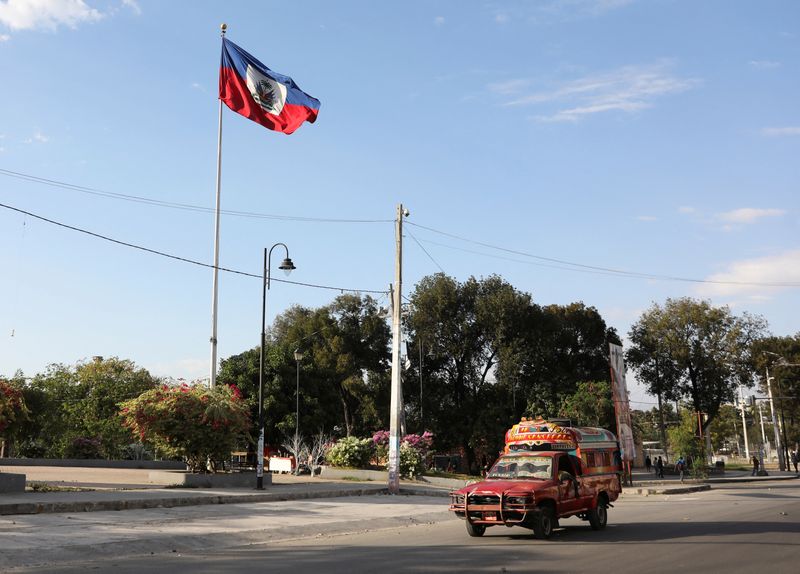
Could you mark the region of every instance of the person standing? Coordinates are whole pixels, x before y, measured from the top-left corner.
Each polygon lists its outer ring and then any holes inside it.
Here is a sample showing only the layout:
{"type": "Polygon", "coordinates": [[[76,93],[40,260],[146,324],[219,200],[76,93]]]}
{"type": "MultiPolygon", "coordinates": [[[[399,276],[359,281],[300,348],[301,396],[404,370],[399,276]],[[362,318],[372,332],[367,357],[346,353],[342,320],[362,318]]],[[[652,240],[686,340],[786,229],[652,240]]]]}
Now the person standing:
{"type": "Polygon", "coordinates": [[[754,455],[753,454],[752,461],[753,468],[752,471],[751,476],[756,476],[758,473],[760,464],[758,458],[754,455]]]}
{"type": "Polygon", "coordinates": [[[798,475],[798,462],[799,455],[798,457],[798,453],[796,450],[791,452],[791,456],[790,458],[791,462],[794,467],[796,475],[797,473],[798,475]]]}
{"type": "Polygon", "coordinates": [[[661,456],[659,456],[656,462],[656,476],[659,478],[664,478],[663,469],[663,461],[661,456]]]}
{"type": "Polygon", "coordinates": [[[646,469],[648,473],[651,471],[652,463],[649,453],[645,458],[645,463],[646,469]]]}
{"type": "Polygon", "coordinates": [[[683,483],[684,481],[685,461],[682,455],[681,455],[676,463],[675,469],[679,474],[680,478],[680,482],[683,483]]]}

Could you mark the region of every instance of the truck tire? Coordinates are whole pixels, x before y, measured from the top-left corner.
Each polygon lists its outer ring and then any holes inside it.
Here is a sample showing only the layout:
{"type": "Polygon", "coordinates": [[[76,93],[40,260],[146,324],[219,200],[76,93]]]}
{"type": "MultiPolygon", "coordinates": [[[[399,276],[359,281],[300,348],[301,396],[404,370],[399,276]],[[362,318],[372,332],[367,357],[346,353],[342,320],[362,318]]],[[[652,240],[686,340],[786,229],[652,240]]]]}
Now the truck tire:
{"type": "Polygon", "coordinates": [[[607,512],[607,500],[602,496],[598,501],[596,507],[587,513],[588,519],[592,529],[595,530],[600,530],[606,527],[608,517],[607,512]]]}
{"type": "Polygon", "coordinates": [[[540,512],[534,517],[533,527],[534,533],[537,538],[544,539],[548,539],[551,537],[556,521],[553,509],[549,505],[541,506],[540,512]]]}
{"type": "Polygon", "coordinates": [[[474,524],[467,520],[466,523],[466,529],[469,536],[474,537],[480,537],[484,535],[486,528],[484,525],[474,524]]]}

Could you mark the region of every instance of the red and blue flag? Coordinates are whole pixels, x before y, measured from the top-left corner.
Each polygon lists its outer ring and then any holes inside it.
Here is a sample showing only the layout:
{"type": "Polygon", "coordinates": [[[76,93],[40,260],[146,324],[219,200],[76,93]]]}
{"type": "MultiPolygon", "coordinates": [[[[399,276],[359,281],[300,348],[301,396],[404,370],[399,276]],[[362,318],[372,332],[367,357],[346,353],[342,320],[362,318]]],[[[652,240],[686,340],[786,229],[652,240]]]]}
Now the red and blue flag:
{"type": "Polygon", "coordinates": [[[288,134],[293,133],[305,120],[312,124],[316,121],[320,105],[319,101],[301,90],[291,78],[271,70],[247,52],[229,40],[223,38],[221,65],[219,81],[219,98],[232,110],[272,130],[288,134]]]}

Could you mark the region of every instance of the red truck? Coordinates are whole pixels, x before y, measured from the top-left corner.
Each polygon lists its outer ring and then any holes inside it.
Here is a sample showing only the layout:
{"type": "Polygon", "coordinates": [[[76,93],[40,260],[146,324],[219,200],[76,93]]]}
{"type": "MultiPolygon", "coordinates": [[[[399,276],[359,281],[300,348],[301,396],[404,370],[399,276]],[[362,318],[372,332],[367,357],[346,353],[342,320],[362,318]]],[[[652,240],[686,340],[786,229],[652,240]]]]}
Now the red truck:
{"type": "Polygon", "coordinates": [[[465,521],[469,536],[483,536],[487,527],[499,525],[529,527],[538,538],[548,539],[561,518],[576,516],[588,522],[594,530],[606,527],[608,509],[622,491],[620,452],[616,437],[605,429],[583,427],[578,429],[539,419],[531,420],[524,419],[507,432],[505,450],[482,481],[451,492],[450,510],[465,521]]]}

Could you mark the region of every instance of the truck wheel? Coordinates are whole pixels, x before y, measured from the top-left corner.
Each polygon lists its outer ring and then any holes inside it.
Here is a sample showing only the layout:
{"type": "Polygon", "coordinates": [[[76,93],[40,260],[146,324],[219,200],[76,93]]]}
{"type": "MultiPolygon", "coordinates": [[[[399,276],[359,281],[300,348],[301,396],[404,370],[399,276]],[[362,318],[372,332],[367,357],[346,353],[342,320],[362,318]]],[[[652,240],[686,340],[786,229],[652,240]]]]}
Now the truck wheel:
{"type": "Polygon", "coordinates": [[[600,530],[606,527],[608,517],[607,512],[607,504],[605,499],[600,499],[595,509],[590,510],[587,514],[589,522],[593,530],[600,530]]]}
{"type": "Polygon", "coordinates": [[[550,506],[543,506],[540,511],[536,516],[533,523],[533,529],[536,537],[542,539],[548,539],[551,537],[556,521],[553,510],[550,506]]]}
{"type": "Polygon", "coordinates": [[[474,537],[480,537],[484,535],[486,528],[484,525],[474,524],[467,520],[466,523],[466,529],[469,536],[474,537]]]}

